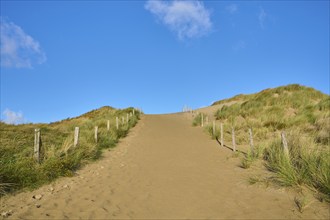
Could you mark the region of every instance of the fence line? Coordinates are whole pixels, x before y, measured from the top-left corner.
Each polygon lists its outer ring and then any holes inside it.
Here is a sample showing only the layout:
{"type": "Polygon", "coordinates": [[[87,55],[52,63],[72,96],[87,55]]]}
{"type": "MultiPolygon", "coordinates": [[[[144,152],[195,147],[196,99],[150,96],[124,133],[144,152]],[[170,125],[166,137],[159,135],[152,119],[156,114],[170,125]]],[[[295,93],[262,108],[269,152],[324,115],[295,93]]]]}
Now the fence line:
{"type": "MultiPolygon", "coordinates": [[[[217,134],[217,129],[216,120],[214,120],[212,126],[212,136],[216,138],[222,147],[226,147],[232,149],[235,153],[237,150],[237,144],[235,130],[235,126],[231,126],[231,131],[227,131],[227,133],[231,134],[232,144],[232,146],[225,146],[224,141],[224,133],[225,135],[224,127],[224,123],[220,121],[220,134],[219,133],[217,134]],[[219,141],[218,137],[219,138],[221,139],[219,141]],[[221,135],[219,136],[221,137],[217,136],[217,135],[221,135]]],[[[279,132],[274,132],[274,138],[277,136],[281,138],[282,148],[283,146],[283,151],[286,156],[289,156],[288,141],[287,143],[286,135],[285,131],[281,131],[279,136],[279,132]]],[[[255,152],[255,148],[253,134],[253,130],[252,128],[248,128],[248,134],[246,137],[248,140],[248,146],[250,147],[250,151],[253,155],[255,152]]],[[[202,113],[201,116],[201,127],[204,127],[204,118],[202,113]]],[[[209,127],[209,131],[211,135],[211,127],[209,127]]],[[[304,137],[308,137],[310,136],[302,135],[304,137]]],[[[270,134],[269,131],[268,134],[270,134]]]]}
{"type": "MultiPolygon", "coordinates": [[[[40,163],[41,161],[42,140],[41,136],[41,132],[39,128],[35,128],[37,129],[34,129],[34,146],[33,157],[36,162],[40,163]]],[[[80,129],[79,127],[75,127],[74,131],[73,144],[74,149],[79,143],[79,135],[80,129]]],[[[94,129],[94,139],[97,144],[98,142],[98,137],[99,131],[98,126],[95,126],[94,129]]],[[[135,111],[133,108],[133,112],[127,113],[126,116],[126,122],[128,126],[130,119],[133,115],[135,115],[135,111]]],[[[117,115],[116,120],[116,128],[118,131],[119,127],[119,119],[117,115]]],[[[106,128],[108,132],[110,129],[110,120],[107,120],[107,123],[106,128]]],[[[122,117],[122,121],[124,125],[125,122],[124,117],[122,117]]]]}

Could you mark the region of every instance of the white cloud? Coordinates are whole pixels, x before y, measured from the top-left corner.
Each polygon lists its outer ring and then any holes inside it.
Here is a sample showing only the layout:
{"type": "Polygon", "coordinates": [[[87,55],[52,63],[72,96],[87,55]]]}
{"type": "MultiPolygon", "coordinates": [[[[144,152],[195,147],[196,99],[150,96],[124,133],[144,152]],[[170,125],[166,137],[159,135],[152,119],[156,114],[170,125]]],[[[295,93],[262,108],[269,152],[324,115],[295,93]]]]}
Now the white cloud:
{"type": "Polygon", "coordinates": [[[211,31],[212,27],[212,23],[210,19],[210,11],[205,8],[203,3],[199,1],[182,1],[178,0],[170,1],[152,0],[148,0],[145,5],[145,8],[153,14],[172,31],[176,33],[179,39],[182,40],[190,38],[194,38],[203,36],[207,34],[211,31]]]}
{"type": "Polygon", "coordinates": [[[19,68],[31,68],[35,64],[40,64],[46,61],[46,57],[45,53],[41,49],[40,44],[30,36],[23,31],[23,29],[12,22],[10,22],[5,19],[1,17],[1,62],[1,66],[8,67],[8,68],[12,67],[19,68]]]}
{"type": "Polygon", "coordinates": [[[263,8],[260,8],[260,11],[258,15],[259,25],[260,23],[261,28],[264,28],[265,19],[266,20],[268,15],[267,14],[263,8]]]}
{"type": "Polygon", "coordinates": [[[236,4],[230,4],[232,5],[228,5],[226,8],[227,11],[232,14],[236,13],[238,10],[238,5],[236,4]]]}
{"type": "Polygon", "coordinates": [[[3,113],[1,114],[3,114],[5,118],[4,117],[3,122],[7,123],[8,124],[18,124],[25,123],[26,121],[26,119],[24,117],[22,112],[15,112],[8,109],[5,109],[3,113]]]}

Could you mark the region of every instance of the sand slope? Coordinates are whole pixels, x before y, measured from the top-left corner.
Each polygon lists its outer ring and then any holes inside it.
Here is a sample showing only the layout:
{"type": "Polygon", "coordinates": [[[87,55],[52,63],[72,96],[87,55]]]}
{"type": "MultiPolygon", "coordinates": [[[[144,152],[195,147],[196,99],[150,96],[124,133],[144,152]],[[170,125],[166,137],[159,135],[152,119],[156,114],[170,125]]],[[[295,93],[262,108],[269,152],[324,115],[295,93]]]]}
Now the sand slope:
{"type": "Polygon", "coordinates": [[[184,114],[158,115],[145,115],[135,128],[130,133],[115,149],[106,152],[103,159],[87,166],[80,170],[74,178],[61,178],[52,185],[45,186],[33,192],[22,193],[3,200],[1,210],[12,210],[13,214],[8,218],[41,219],[124,219],[128,218],[139,219],[231,219],[235,218],[246,219],[264,219],[329,218],[328,205],[314,201],[303,214],[299,213],[293,201],[294,194],[283,189],[267,188],[260,185],[249,185],[246,180],[252,171],[239,168],[239,159],[231,156],[232,152],[225,148],[221,148],[218,143],[202,132],[201,128],[192,127],[188,113],[184,114]],[[39,194],[43,196],[39,201],[31,197],[39,194]]]}

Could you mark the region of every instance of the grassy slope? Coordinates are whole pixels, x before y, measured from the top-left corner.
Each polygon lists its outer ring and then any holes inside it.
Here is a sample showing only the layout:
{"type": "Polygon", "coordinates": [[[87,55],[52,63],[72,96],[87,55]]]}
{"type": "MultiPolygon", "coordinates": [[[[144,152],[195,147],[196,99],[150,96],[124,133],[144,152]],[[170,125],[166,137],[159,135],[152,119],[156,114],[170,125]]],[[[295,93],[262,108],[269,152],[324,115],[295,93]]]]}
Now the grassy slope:
{"type": "Polygon", "coordinates": [[[98,159],[101,155],[101,149],[114,147],[120,138],[125,137],[131,127],[135,126],[139,118],[139,112],[135,111],[135,115],[131,117],[128,124],[120,124],[118,131],[115,126],[115,121],[117,116],[122,122],[122,117],[126,118],[127,114],[133,111],[132,107],[120,111],[110,107],[103,107],[99,109],[94,110],[75,118],[68,119],[53,123],[47,124],[32,124],[10,125],[0,122],[0,132],[1,136],[0,141],[0,194],[24,188],[35,188],[43,184],[51,181],[60,176],[69,176],[73,175],[75,170],[88,161],[98,159]],[[34,129],[40,127],[42,144],[42,163],[38,164],[33,159],[34,129]],[[80,127],[79,142],[75,149],[73,146],[73,133],[76,126],[80,127]],[[98,143],[95,142],[94,135],[94,127],[99,126],[98,133],[98,143]],[[110,130],[107,132],[107,120],[110,120],[110,130]]]}
{"type": "MultiPolygon", "coordinates": [[[[221,104],[225,105],[214,114],[217,120],[222,121],[225,125],[225,140],[231,140],[231,126],[235,127],[236,138],[239,144],[249,144],[248,133],[248,129],[252,127],[256,149],[253,155],[250,151],[242,161],[242,166],[248,168],[258,157],[264,159],[266,167],[275,174],[273,179],[281,185],[288,186],[298,186],[305,185],[322,194],[326,200],[330,201],[330,145],[330,97],[314,89],[294,84],[271,89],[264,90],[259,93],[250,95],[239,95],[232,98],[216,102],[212,105],[221,104]],[[280,131],[286,131],[290,154],[289,158],[284,156],[279,135],[280,131]],[[225,104],[231,101],[235,101],[238,103],[231,105],[225,104]]],[[[212,128],[208,127],[207,129],[211,134],[212,128]]]]}

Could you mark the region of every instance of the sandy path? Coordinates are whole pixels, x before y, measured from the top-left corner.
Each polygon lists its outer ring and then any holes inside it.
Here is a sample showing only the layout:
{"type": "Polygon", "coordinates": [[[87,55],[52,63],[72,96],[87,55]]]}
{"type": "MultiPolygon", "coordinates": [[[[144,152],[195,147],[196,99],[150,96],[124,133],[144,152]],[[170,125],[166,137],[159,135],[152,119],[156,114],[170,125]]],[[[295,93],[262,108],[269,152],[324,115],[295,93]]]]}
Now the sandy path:
{"type": "Polygon", "coordinates": [[[171,115],[146,115],[122,142],[114,149],[105,153],[103,159],[87,166],[78,172],[77,176],[72,178],[62,178],[50,186],[45,186],[33,192],[22,193],[2,201],[2,210],[13,210],[12,218],[37,219],[124,219],[128,218],[139,219],[229,219],[238,218],[242,219],[325,218],[329,218],[328,205],[315,202],[302,214],[298,212],[293,201],[293,194],[284,190],[280,190],[247,184],[247,177],[253,172],[238,167],[239,159],[231,157],[232,153],[227,148],[220,148],[216,141],[211,140],[200,128],[191,127],[191,121],[181,114],[171,115]],[[38,194],[44,195],[40,200],[36,200],[31,197],[38,194]]]}

